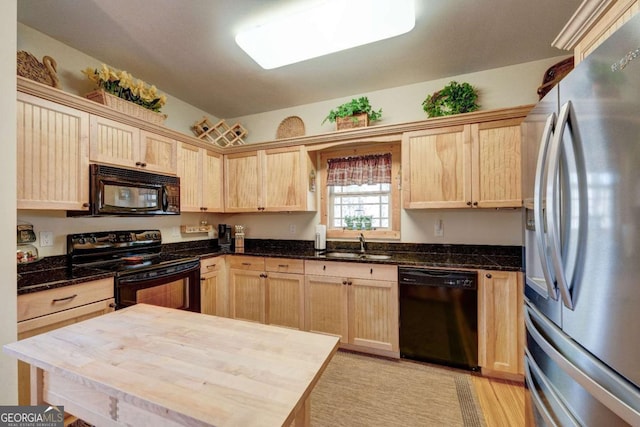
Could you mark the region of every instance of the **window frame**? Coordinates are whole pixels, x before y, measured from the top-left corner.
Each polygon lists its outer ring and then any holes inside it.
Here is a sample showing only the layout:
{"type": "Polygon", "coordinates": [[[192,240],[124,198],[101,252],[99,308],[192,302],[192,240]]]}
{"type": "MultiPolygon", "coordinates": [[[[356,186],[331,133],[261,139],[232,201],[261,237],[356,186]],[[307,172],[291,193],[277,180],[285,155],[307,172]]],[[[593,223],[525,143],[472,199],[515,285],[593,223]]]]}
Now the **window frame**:
{"type": "Polygon", "coordinates": [[[342,238],[350,239],[359,237],[361,233],[368,239],[393,240],[399,240],[401,236],[400,231],[401,200],[400,151],[400,141],[388,143],[377,143],[348,148],[330,149],[319,153],[319,175],[321,223],[327,225],[327,238],[337,239],[342,238]],[[378,154],[391,153],[392,157],[390,203],[390,228],[382,230],[350,230],[335,228],[330,228],[328,207],[329,193],[327,185],[327,159],[334,158],[378,154]]]}

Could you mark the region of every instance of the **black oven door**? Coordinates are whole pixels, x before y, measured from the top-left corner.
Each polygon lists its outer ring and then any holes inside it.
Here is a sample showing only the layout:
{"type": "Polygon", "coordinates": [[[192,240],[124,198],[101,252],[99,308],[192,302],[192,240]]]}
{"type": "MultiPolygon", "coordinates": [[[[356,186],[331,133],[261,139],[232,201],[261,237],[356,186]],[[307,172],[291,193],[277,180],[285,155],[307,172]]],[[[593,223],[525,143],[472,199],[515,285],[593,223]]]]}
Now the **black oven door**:
{"type": "Polygon", "coordinates": [[[129,273],[121,273],[116,276],[115,290],[116,310],[139,303],[143,303],[196,312],[201,312],[200,279],[200,260],[196,260],[167,267],[147,270],[143,272],[129,273]]]}

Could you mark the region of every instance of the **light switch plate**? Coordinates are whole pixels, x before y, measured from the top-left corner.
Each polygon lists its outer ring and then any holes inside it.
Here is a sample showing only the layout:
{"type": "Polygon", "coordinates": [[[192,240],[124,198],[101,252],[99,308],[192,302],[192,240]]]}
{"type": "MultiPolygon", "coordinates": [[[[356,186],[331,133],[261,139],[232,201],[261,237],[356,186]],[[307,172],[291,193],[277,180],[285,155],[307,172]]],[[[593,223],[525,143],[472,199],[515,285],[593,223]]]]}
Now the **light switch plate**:
{"type": "Polygon", "coordinates": [[[42,247],[48,247],[53,246],[53,232],[47,231],[41,231],[39,234],[39,246],[42,247]]]}

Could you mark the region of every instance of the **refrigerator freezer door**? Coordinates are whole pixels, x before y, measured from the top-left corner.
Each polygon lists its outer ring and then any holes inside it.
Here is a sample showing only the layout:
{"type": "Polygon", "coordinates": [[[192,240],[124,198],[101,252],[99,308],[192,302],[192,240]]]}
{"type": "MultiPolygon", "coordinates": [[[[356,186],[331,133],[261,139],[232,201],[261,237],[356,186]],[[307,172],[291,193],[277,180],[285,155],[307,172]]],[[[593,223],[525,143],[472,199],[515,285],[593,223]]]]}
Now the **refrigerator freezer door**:
{"type": "Polygon", "coordinates": [[[525,307],[525,320],[527,335],[527,345],[526,356],[528,365],[527,384],[535,401],[536,394],[540,396],[537,404],[544,419],[561,420],[560,425],[572,425],[571,418],[579,419],[579,425],[592,426],[601,426],[638,425],[640,421],[640,392],[630,383],[585,351],[526,301],[525,307]],[[560,404],[553,404],[556,400],[560,404]]]}
{"type": "MultiPolygon", "coordinates": [[[[562,327],[564,332],[608,366],[640,388],[640,336],[634,329],[640,319],[640,58],[634,59],[640,48],[640,15],[632,19],[615,33],[560,83],[560,105],[571,103],[576,119],[573,124],[581,138],[586,196],[586,220],[579,233],[565,232],[573,229],[578,220],[574,211],[562,218],[561,230],[562,238],[569,243],[566,247],[575,247],[570,242],[583,232],[585,241],[579,246],[580,256],[569,285],[574,309],[562,308],[562,327]]],[[[566,174],[569,186],[581,179],[579,172],[566,174]]],[[[563,138],[572,139],[572,129],[566,129],[563,138]]],[[[570,259],[572,254],[562,253],[564,260],[570,259]]]]}

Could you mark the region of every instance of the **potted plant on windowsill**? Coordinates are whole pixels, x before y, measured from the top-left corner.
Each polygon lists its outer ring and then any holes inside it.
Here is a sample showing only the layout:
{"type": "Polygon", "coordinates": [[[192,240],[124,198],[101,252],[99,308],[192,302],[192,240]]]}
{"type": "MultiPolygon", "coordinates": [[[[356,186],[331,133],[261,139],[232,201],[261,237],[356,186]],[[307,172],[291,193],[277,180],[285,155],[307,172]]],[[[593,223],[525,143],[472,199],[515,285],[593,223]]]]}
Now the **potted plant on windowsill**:
{"type": "Polygon", "coordinates": [[[327,121],[336,122],[337,130],[348,129],[359,127],[364,127],[368,126],[369,122],[380,120],[382,115],[382,109],[377,110],[373,110],[367,97],[355,98],[348,102],[341,105],[330,111],[327,117],[323,120],[322,125],[327,121]]]}

